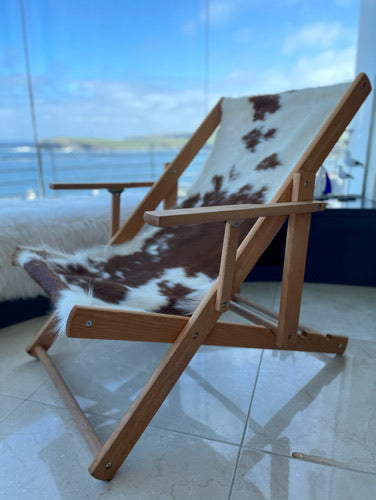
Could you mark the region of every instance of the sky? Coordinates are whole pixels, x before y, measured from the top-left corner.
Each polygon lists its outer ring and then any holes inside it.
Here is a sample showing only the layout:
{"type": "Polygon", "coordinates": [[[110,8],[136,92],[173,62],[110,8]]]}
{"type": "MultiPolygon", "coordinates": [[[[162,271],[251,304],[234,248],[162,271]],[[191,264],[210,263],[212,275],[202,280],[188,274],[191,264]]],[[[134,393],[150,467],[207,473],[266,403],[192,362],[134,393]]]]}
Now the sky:
{"type": "Polygon", "coordinates": [[[1,0],[0,8],[0,142],[32,139],[32,129],[26,71],[21,11],[24,6],[27,45],[38,135],[40,139],[59,137],[93,137],[115,139],[149,134],[190,133],[197,127],[209,110],[222,95],[233,96],[267,93],[350,80],[355,72],[359,0],[179,0],[1,0]]]}

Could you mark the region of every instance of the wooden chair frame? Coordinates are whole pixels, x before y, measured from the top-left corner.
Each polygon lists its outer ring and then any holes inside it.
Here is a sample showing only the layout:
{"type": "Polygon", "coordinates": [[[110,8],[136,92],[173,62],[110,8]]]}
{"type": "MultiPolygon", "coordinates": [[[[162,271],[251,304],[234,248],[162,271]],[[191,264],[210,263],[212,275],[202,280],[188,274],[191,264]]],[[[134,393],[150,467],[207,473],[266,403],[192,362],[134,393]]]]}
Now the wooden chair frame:
{"type": "Polygon", "coordinates": [[[320,334],[298,323],[311,213],[325,209],[325,203],[313,201],[315,174],[371,90],[366,74],[359,74],[270,203],[265,205],[245,205],[162,211],[154,211],[160,202],[176,190],[177,180],[220,122],[221,110],[220,100],[176,158],[166,168],[159,181],[155,183],[145,198],[121,228],[111,237],[110,245],[133,239],[145,222],[161,227],[216,221],[225,221],[225,231],[219,277],[191,317],[75,306],[68,319],[67,332],[68,337],[82,338],[166,342],[173,344],[107,441],[102,445],[84,414],[47,353],[56,336],[53,329],[55,321],[54,315],[28,347],[27,351],[43,363],[86,440],[95,457],[89,468],[91,475],[102,480],[111,480],[201,345],[213,345],[333,353],[343,354],[347,344],[347,337],[320,334]],[[289,216],[279,315],[242,297],[238,292],[240,286],[280,228],[289,216]],[[228,308],[257,324],[251,325],[217,321],[228,308]],[[243,220],[256,217],[257,221],[238,248],[238,226],[243,220]]]}

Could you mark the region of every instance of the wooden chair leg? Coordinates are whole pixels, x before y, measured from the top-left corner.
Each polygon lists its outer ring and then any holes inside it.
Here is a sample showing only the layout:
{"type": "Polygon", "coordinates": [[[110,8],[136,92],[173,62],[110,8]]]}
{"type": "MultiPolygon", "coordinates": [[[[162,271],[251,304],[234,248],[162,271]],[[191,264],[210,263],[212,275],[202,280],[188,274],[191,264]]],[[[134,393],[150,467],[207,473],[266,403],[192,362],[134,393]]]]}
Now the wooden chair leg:
{"type": "Polygon", "coordinates": [[[216,323],[221,313],[215,310],[216,291],[214,287],[209,293],[207,297],[190,319],[168,351],[129,409],[90,466],[89,471],[96,479],[107,480],[112,479],[118,469],[131,451],[153,417],[164,401],[191,360],[194,355],[205,340],[216,323]]]}
{"type": "Polygon", "coordinates": [[[57,336],[56,329],[56,313],[54,313],[49,319],[43,327],[37,334],[32,341],[27,347],[26,350],[27,353],[34,357],[38,357],[35,353],[36,346],[41,346],[46,351],[50,348],[55,341],[57,336]]]}
{"type": "MultiPolygon", "coordinates": [[[[280,348],[288,343],[293,343],[297,341],[299,317],[305,269],[310,226],[311,214],[296,214],[290,215],[289,219],[283,273],[278,327],[277,334],[277,344],[280,348]]],[[[291,201],[308,201],[313,199],[313,195],[315,176],[313,172],[303,172],[298,174],[294,174],[293,179],[291,201]]]]}

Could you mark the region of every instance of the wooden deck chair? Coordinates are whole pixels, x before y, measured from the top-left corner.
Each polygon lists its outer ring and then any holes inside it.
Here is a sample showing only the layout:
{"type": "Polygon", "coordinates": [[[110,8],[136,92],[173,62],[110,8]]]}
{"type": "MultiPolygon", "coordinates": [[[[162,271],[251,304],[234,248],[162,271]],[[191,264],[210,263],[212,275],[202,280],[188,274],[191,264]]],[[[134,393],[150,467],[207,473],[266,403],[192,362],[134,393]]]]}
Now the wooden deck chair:
{"type": "Polygon", "coordinates": [[[50,296],[56,305],[56,312],[26,350],[40,359],[49,373],[95,456],[88,470],[97,479],[111,480],[201,345],[231,346],[333,353],[343,353],[347,344],[347,337],[320,334],[298,323],[311,213],[325,209],[325,203],[313,201],[315,174],[371,90],[367,76],[360,73],[353,83],[246,98],[224,99],[218,103],[131,216],[111,239],[110,245],[68,255],[46,249],[17,248],[14,258],[15,263],[25,268],[50,296]],[[76,338],[165,342],[173,344],[107,441],[102,445],[46,351],[56,339],[58,330],[76,338]],[[275,314],[239,295],[238,289],[287,218],[289,216],[279,315],[275,314]],[[174,198],[179,177],[219,124],[215,145],[199,177],[177,209],[155,210],[164,198],[174,198]],[[218,321],[222,313],[230,308],[250,320],[251,325],[218,321]]]}

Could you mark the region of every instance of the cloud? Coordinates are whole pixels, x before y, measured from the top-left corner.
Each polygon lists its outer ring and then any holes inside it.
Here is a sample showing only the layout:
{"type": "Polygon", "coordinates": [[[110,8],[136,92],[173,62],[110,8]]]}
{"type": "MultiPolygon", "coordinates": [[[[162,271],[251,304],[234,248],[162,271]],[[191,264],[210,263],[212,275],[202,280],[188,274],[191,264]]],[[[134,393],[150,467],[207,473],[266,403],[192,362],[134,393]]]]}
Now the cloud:
{"type": "Polygon", "coordinates": [[[355,29],[343,28],[340,22],[336,21],[330,23],[326,22],[320,22],[304,26],[295,33],[288,35],[285,39],[282,48],[284,54],[292,54],[301,48],[305,49],[311,47],[324,49],[334,47],[338,42],[345,43],[355,43],[356,32],[355,29]]]}
{"type": "Polygon", "coordinates": [[[194,130],[205,114],[203,92],[201,87],[184,89],[173,89],[171,85],[159,86],[116,81],[86,80],[70,80],[67,85],[65,97],[61,95],[59,99],[50,99],[47,91],[44,98],[40,88],[35,91],[38,129],[41,138],[57,136],[82,136],[112,138],[120,139],[127,136],[162,133],[180,133],[194,130]]]}
{"type": "Polygon", "coordinates": [[[305,57],[299,58],[294,68],[294,73],[299,80],[301,86],[315,86],[333,84],[338,82],[351,80],[354,76],[356,57],[356,48],[354,46],[339,50],[327,50],[322,52],[311,58],[305,57]]]}
{"type": "MultiPolygon", "coordinates": [[[[179,88],[169,80],[149,83],[93,80],[66,80],[57,93],[54,79],[41,79],[37,84],[34,92],[38,129],[40,138],[59,136],[83,136],[121,139],[127,136],[162,133],[180,133],[193,131],[204,117],[206,113],[202,81],[192,81],[187,83],[185,88],[179,88]]],[[[300,57],[282,69],[272,67],[266,71],[254,70],[232,70],[225,78],[211,79],[210,84],[210,107],[223,95],[235,96],[277,92],[305,87],[327,85],[350,80],[354,77],[356,50],[354,46],[339,50],[331,49],[323,50],[316,55],[300,57]]],[[[19,134],[31,130],[28,116],[25,117],[25,108],[28,112],[26,97],[14,108],[15,102],[10,102],[8,107],[4,106],[0,109],[0,120],[4,123],[18,124],[15,129],[6,131],[9,137],[19,138],[19,134]]]]}
{"type": "Polygon", "coordinates": [[[229,95],[233,96],[266,93],[273,93],[288,90],[314,86],[323,86],[350,80],[354,78],[356,55],[356,48],[355,46],[337,50],[332,49],[322,51],[311,57],[306,56],[298,58],[291,64],[286,66],[283,70],[272,67],[266,71],[244,70],[236,70],[229,73],[224,78],[211,83],[211,88],[216,99],[219,95],[229,95]]]}
{"type": "Polygon", "coordinates": [[[186,22],[182,27],[182,32],[186,34],[191,34],[197,31],[197,30],[206,20],[208,15],[211,26],[230,22],[234,15],[239,15],[244,8],[248,8],[250,3],[249,0],[206,0],[197,17],[186,22]]]}

